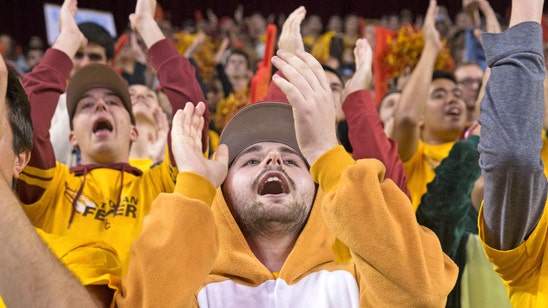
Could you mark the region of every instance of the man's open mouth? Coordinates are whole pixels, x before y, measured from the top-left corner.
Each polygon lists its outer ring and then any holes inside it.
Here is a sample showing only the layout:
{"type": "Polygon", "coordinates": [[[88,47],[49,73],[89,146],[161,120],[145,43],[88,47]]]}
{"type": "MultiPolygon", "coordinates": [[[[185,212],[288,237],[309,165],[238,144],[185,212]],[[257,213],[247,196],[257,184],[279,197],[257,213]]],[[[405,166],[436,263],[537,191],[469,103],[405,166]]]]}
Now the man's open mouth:
{"type": "Polygon", "coordinates": [[[448,109],[446,113],[448,115],[454,116],[459,115],[461,115],[462,112],[461,109],[460,109],[456,107],[452,107],[448,109]]]}
{"type": "Polygon", "coordinates": [[[289,194],[289,189],[287,181],[281,173],[277,172],[268,172],[262,179],[259,184],[258,191],[258,195],[277,194],[289,194]]]}
{"type": "Polygon", "coordinates": [[[109,120],[99,120],[95,122],[93,126],[93,133],[96,133],[100,131],[107,131],[111,132],[113,129],[113,127],[109,120]]]}

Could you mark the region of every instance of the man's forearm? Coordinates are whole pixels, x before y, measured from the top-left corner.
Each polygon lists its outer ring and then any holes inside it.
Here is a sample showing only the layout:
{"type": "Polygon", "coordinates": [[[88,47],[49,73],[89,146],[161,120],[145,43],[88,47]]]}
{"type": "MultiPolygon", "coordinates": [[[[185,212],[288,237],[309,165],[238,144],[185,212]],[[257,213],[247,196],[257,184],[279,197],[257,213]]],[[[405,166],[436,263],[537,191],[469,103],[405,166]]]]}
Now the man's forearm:
{"type": "Polygon", "coordinates": [[[0,295],[8,307],[72,307],[76,306],[89,307],[94,307],[92,299],[85,289],[79,282],[52,253],[47,246],[39,237],[27,218],[8,184],[3,182],[0,186],[0,212],[0,225],[3,230],[0,234],[0,242],[3,247],[0,252],[0,295]]]}

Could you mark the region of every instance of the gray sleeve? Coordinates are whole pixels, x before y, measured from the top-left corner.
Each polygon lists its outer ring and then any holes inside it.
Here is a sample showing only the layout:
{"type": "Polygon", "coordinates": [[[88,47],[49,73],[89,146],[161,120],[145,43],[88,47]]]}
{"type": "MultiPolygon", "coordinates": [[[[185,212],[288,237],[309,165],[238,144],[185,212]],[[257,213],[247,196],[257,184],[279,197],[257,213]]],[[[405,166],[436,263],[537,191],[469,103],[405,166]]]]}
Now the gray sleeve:
{"type": "Polygon", "coordinates": [[[540,155],[542,144],[541,134],[543,126],[544,105],[543,96],[543,81],[545,76],[541,26],[534,22],[525,22],[514,26],[500,34],[483,34],[483,41],[487,62],[491,69],[491,75],[485,90],[485,95],[482,100],[480,113],[481,137],[478,149],[480,153],[480,164],[485,181],[483,210],[485,229],[485,242],[494,249],[508,250],[516,247],[529,235],[536,225],[544,209],[547,190],[547,184],[540,155]]]}

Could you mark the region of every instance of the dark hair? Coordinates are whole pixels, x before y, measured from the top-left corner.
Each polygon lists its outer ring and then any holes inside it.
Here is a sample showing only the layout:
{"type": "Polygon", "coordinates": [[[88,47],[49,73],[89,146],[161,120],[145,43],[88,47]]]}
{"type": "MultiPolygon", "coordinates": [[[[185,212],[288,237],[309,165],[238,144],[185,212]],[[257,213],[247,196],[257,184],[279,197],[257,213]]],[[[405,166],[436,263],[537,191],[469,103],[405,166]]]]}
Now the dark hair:
{"type": "Polygon", "coordinates": [[[436,80],[437,79],[448,79],[452,81],[456,84],[457,82],[455,75],[452,72],[443,70],[436,70],[435,72],[434,70],[432,77],[432,81],[436,80]]]}
{"type": "Polygon", "coordinates": [[[16,155],[26,150],[32,150],[33,146],[33,129],[31,115],[31,110],[27,95],[22,86],[18,76],[12,69],[8,69],[8,79],[6,97],[6,103],[8,111],[8,118],[13,137],[13,150],[16,155]]]}
{"type": "Polygon", "coordinates": [[[323,67],[324,71],[333,73],[334,74],[335,74],[340,81],[343,87],[345,83],[341,75],[338,71],[327,65],[323,65],[322,63],[322,69],[323,67]]]}
{"type": "Polygon", "coordinates": [[[393,89],[390,89],[385,93],[381,99],[381,101],[385,99],[388,96],[392,94],[397,93],[401,94],[402,92],[402,90],[395,88],[391,88],[393,89]]]}
{"type": "Polygon", "coordinates": [[[234,55],[240,55],[244,57],[246,59],[247,65],[246,65],[248,69],[251,69],[251,65],[250,60],[248,54],[244,51],[240,49],[235,49],[233,50],[232,50],[227,58],[227,63],[228,61],[228,59],[234,55]]]}
{"type": "Polygon", "coordinates": [[[94,43],[99,45],[105,48],[106,55],[107,59],[112,59],[114,52],[114,47],[115,43],[114,39],[106,29],[100,25],[96,23],[92,22],[83,22],[78,25],[79,29],[89,42],[94,43]]]}
{"type": "Polygon", "coordinates": [[[379,103],[377,107],[377,113],[378,111],[379,113],[382,106],[382,102],[389,96],[395,93],[401,94],[402,92],[403,91],[396,88],[391,88],[393,89],[389,89],[383,96],[379,102],[379,103]]]}

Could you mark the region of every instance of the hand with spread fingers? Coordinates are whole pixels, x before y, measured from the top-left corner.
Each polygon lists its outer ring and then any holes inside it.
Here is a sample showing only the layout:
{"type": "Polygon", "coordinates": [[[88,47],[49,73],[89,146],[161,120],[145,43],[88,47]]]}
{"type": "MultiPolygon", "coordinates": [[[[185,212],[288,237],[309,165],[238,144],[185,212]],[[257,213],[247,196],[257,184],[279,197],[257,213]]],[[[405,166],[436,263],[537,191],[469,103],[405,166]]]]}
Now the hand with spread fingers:
{"type": "Polygon", "coordinates": [[[201,175],[211,182],[215,187],[219,187],[226,176],[228,168],[228,148],[224,145],[219,145],[214,160],[206,159],[202,152],[202,144],[201,139],[204,122],[203,115],[206,107],[204,103],[200,102],[195,106],[191,103],[187,103],[183,110],[178,110],[173,119],[173,124],[171,134],[172,149],[176,164],[179,172],[192,172],[201,175]]]}
{"type": "Polygon", "coordinates": [[[293,108],[293,112],[297,139],[300,149],[310,165],[325,152],[338,144],[334,125],[326,125],[335,122],[336,115],[330,86],[325,73],[319,62],[311,55],[303,51],[299,51],[295,54],[281,50],[272,59],[273,64],[284,74],[287,80],[275,75],[272,80],[284,92],[293,108]]]}

